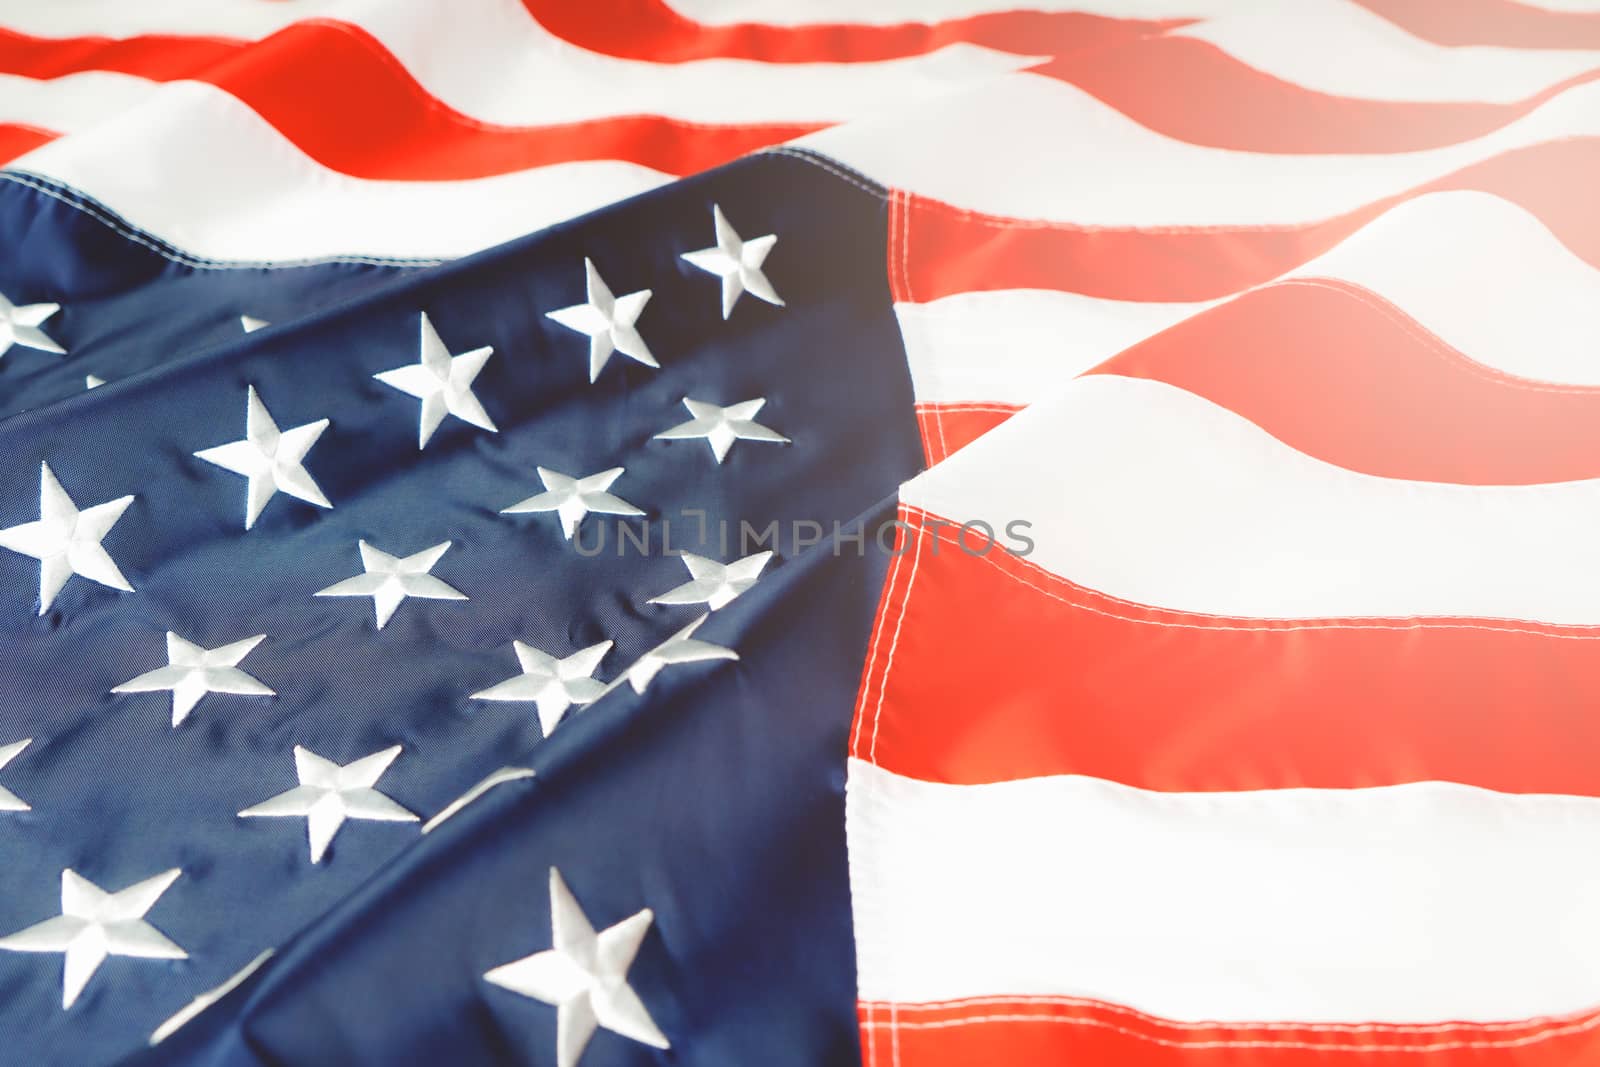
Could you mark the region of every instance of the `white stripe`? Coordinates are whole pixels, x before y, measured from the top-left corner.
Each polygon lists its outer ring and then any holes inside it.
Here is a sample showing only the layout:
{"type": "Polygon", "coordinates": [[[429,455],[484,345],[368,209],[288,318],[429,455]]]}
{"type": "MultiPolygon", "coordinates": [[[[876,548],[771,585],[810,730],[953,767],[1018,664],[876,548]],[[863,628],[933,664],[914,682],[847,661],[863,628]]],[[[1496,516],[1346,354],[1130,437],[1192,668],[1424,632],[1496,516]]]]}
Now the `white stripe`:
{"type": "Polygon", "coordinates": [[[1384,18],[1346,0],[1296,0],[1291,14],[1275,7],[1185,27],[1175,34],[1208,41],[1251,67],[1296,85],[1332,95],[1379,100],[1516,102],[1572,76],[1600,68],[1600,52],[1584,50],[1520,49],[1480,46],[1443,47],[1412,36],[1384,18]]]}
{"type": "MultiPolygon", "coordinates": [[[[1537,218],[1515,205],[1488,194],[1453,190],[1401,203],[1322,256],[1290,272],[1288,277],[1337,279],[1362,286],[1385,298],[1466,357],[1516,376],[1568,384],[1600,385],[1600,273],[1568,250],[1537,218]]],[[[994,401],[1025,404],[1051,394],[1072,378],[1125,349],[1221,301],[1163,303],[1104,300],[1073,293],[1033,290],[959,293],[923,304],[897,304],[917,402],[994,401]]]]}
{"type": "Polygon", "coordinates": [[[946,21],[990,13],[1030,10],[1049,12],[1075,12],[1124,19],[1175,19],[1219,16],[1248,6],[1249,0],[1035,0],[1025,4],[1015,0],[871,0],[809,0],[802,4],[787,0],[668,0],[669,6],[686,17],[703,24],[719,26],[750,22],[789,26],[841,23],[884,25],[946,21]]]}
{"type": "Polygon", "coordinates": [[[1041,290],[1003,290],[957,294],[925,303],[896,303],[895,311],[901,329],[916,403],[951,403],[983,401],[1025,405],[1050,396],[1067,382],[1126,348],[1208,307],[1209,303],[1145,303],[1099,299],[1072,293],[1041,290]]]}
{"type": "Polygon", "coordinates": [[[426,88],[450,106],[486,121],[507,124],[549,124],[645,112],[708,124],[840,121],[882,107],[916,102],[984,76],[1019,69],[1031,62],[1028,58],[961,43],[928,55],[871,63],[770,64],[743,60],[707,60],[670,64],[626,60],[592,53],[552,36],[533,20],[519,0],[451,0],[448,16],[441,17],[436,0],[392,0],[360,20],[426,88]]]}
{"type": "Polygon", "coordinates": [[[958,786],[918,781],[852,758],[848,770],[847,825],[860,999],[917,1002],[992,995],[1066,995],[1103,1000],[1178,1021],[1412,1022],[1512,1020],[1587,1009],[1600,999],[1600,809],[1590,798],[1504,795],[1445,782],[1367,789],[1162,795],[1085,777],[1043,777],[988,785],[958,786]]]}
{"type": "Polygon", "coordinates": [[[451,257],[470,253],[670,181],[670,176],[622,162],[579,162],[476,180],[435,182],[361,180],[338,174],[307,158],[259,116],[227,93],[205,84],[179,82],[161,88],[147,103],[84,133],[52,142],[14,161],[11,168],[50,176],[98,199],[139,227],[195,255],[222,259],[285,260],[339,256],[451,257]]]}
{"type": "Polygon", "coordinates": [[[958,522],[981,518],[998,528],[1015,519],[1030,520],[1037,547],[1028,561],[1094,590],[1137,603],[1197,613],[1265,618],[1468,616],[1600,626],[1600,567],[1595,564],[1594,532],[1600,529],[1600,481],[1492,487],[1406,481],[1358,474],[1299,453],[1231,411],[1163,382],[1094,374],[1071,382],[1053,400],[1033,406],[902,487],[902,500],[958,522]]]}
{"type": "Polygon", "coordinates": [[[451,0],[446,9],[435,0],[385,0],[380,4],[228,3],[156,17],[142,12],[144,4],[93,5],[106,24],[84,19],[88,6],[51,2],[0,15],[3,24],[52,37],[70,33],[130,33],[133,26],[177,28],[192,26],[252,39],[314,14],[336,20],[331,26],[357,25],[378,39],[427,91],[451,107],[486,122],[508,125],[543,125],[643,113],[714,124],[839,121],[883,106],[912,103],[981,77],[1026,66],[1030,59],[968,44],[953,45],[932,54],[871,63],[768,64],[734,59],[667,64],[618,59],[578,48],[542,29],[519,0],[451,0]]]}
{"type": "Polygon", "coordinates": [[[1357,155],[1280,155],[1205,148],[1168,138],[1136,123],[1077,88],[1054,79],[1026,73],[1002,76],[943,101],[940,106],[861,120],[802,138],[799,143],[836,158],[882,183],[981,212],[1086,225],[1145,227],[1297,224],[1334,217],[1514,148],[1565,137],[1600,134],[1600,83],[1573,87],[1519,120],[1483,138],[1429,151],[1357,155]]]}
{"type": "Polygon", "coordinates": [[[112,72],[83,72],[44,81],[10,74],[0,74],[0,122],[26,125],[57,133],[68,133],[80,130],[147,99],[156,87],[145,79],[112,72]]]}

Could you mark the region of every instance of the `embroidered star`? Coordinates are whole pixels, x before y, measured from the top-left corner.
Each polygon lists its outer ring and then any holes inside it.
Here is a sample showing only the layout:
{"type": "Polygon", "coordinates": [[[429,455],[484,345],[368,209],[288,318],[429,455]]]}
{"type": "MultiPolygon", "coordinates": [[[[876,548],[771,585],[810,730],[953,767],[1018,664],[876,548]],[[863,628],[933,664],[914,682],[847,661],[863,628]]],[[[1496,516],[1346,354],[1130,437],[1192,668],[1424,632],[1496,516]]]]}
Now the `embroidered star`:
{"type": "Polygon", "coordinates": [[[85,389],[93,389],[106,384],[106,380],[95,375],[90,374],[85,376],[85,389]]]}
{"type": "Polygon", "coordinates": [[[770,234],[744,241],[727,220],[719,205],[713,204],[713,213],[716,244],[709,248],[683,253],[681,257],[700,269],[719,276],[722,282],[722,312],[724,320],[728,319],[740,296],[747,291],[763,301],[779,306],[785,305],[760,267],[776,244],[776,236],[770,234]]]}
{"type": "Polygon", "coordinates": [[[590,338],[590,381],[595,381],[615,350],[653,369],[659,365],[635,327],[635,323],[652,294],[650,290],[642,290],[615,297],[590,260],[586,258],[585,262],[587,302],[547,312],[547,317],[590,338]]]}
{"type": "Polygon", "coordinates": [[[258,635],[211,649],[193,643],[170,631],[166,635],[168,665],[149,671],[115,687],[113,693],[172,691],[172,727],[178,727],[207,693],[216,693],[258,696],[276,696],[275,692],[237,666],[267,635],[258,635]]]}
{"type": "Polygon", "coordinates": [[[305,456],[330,423],[326,418],[281,431],[251,384],[247,393],[246,436],[242,439],[194,453],[196,457],[247,478],[248,482],[245,529],[250,529],[270,499],[279,491],[324,508],[332,507],[303,465],[305,456]]]}
{"type": "Polygon", "coordinates": [[[502,514],[538,513],[554,511],[558,513],[566,539],[571,540],[583,518],[590,512],[626,516],[643,516],[645,512],[607,491],[617,478],[625,472],[625,468],[617,467],[586,477],[576,478],[539,466],[536,472],[547,490],[502,510],[502,514]]]}
{"type": "Polygon", "coordinates": [[[760,573],[774,554],[770,551],[764,551],[724,564],[708,558],[685,552],[681,557],[691,576],[689,581],[651,599],[648,603],[675,605],[705,603],[712,611],[721,608],[754,585],[760,573]]]}
{"type": "Polygon", "coordinates": [[[522,670],[520,674],[472,695],[472,699],[506,702],[535,702],[542,732],[548,738],[571,706],[588,704],[605,693],[605,687],[591,676],[614,643],[608,640],[587,647],[564,658],[558,659],[519,641],[512,642],[522,670]]]}
{"type": "Polygon", "coordinates": [[[685,397],[683,403],[693,418],[654,436],[659,440],[707,439],[718,465],[722,462],[736,440],[746,440],[788,444],[790,439],[753,420],[765,403],[765,398],[758,398],[724,407],[685,397]]]}
{"type": "Polygon", "coordinates": [[[44,333],[39,327],[61,308],[57,303],[43,303],[18,306],[13,304],[4,296],[0,294],[0,357],[15,344],[55,354],[65,354],[66,350],[44,333]]]}
{"type": "Polygon", "coordinates": [[[419,450],[423,448],[448,413],[482,429],[497,433],[497,428],[472,391],[471,385],[495,350],[489,346],[477,348],[460,355],[451,355],[425,313],[420,316],[420,357],[417,363],[378,373],[374,377],[385,384],[421,400],[419,450]]]}
{"type": "Polygon", "coordinates": [[[114,589],[129,592],[133,590],[101,543],[135,497],[131,495],[79,510],[54,476],[47,462],[40,465],[40,520],[0,529],[0,547],[40,560],[39,615],[43,615],[71,576],[77,574],[114,589]]]}
{"type": "Polygon", "coordinates": [[[374,787],[403,748],[397,745],[341,766],[297,745],[294,754],[299,785],[239,813],[239,817],[306,817],[311,862],[320,863],[331,841],[347,819],[378,821],[418,821],[417,816],[374,787]]]}
{"type": "Polygon", "coordinates": [[[68,868],[62,872],[61,914],[0,939],[0,949],[19,952],[64,953],[62,1008],[70,1008],[107,956],[176,960],[187,958],[187,953],[143,918],[182,872],[175,868],[110,894],[68,868]]]}
{"type": "Polygon", "coordinates": [[[403,558],[388,554],[360,539],[358,547],[365,573],[338,582],[315,593],[319,597],[369,596],[373,598],[377,628],[382,629],[400,604],[409,597],[428,599],[464,600],[469,598],[429,572],[453,544],[449,540],[403,558]]]}
{"type": "Polygon", "coordinates": [[[491,969],[483,976],[486,981],[526,997],[557,1007],[557,1067],[575,1067],[597,1028],[603,1028],[660,1050],[671,1046],[625,978],[654,919],[653,913],[648,907],[597,933],[556,868],[551,868],[550,887],[553,947],[491,969]]]}
{"type": "MultiPolygon", "coordinates": [[[[0,787],[0,812],[23,812],[31,810],[30,806],[4,787],[0,787]]],[[[31,744],[31,739],[27,739],[0,747],[0,768],[1,770],[31,744]]]]}
{"type": "Polygon", "coordinates": [[[642,695],[659,672],[667,666],[717,660],[739,660],[738,654],[731,649],[694,638],[693,634],[710,616],[703,613],[700,617],[645,654],[627,669],[619,680],[625,679],[637,695],[642,695]]]}
{"type": "Polygon", "coordinates": [[[269,321],[248,315],[240,315],[240,324],[244,333],[249,334],[265,328],[271,325],[269,321]]]}

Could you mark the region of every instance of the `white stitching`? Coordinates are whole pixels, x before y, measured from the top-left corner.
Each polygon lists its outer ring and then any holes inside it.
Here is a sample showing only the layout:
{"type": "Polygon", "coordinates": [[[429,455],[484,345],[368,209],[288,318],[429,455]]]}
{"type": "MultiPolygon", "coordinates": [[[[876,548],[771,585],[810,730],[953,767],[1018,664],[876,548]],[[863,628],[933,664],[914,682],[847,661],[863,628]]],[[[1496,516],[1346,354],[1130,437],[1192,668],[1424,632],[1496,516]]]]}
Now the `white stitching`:
{"type": "MultiPolygon", "coordinates": [[[[878,617],[875,623],[872,641],[862,685],[861,704],[857,712],[850,752],[859,758],[861,729],[865,718],[864,711],[866,702],[870,695],[877,664],[883,633],[887,625],[885,612],[878,617]]],[[[891,602],[897,585],[899,572],[905,553],[901,551],[895,554],[893,566],[890,571],[882,599],[882,606],[886,607],[891,602]]]]}
{"type": "Polygon", "coordinates": [[[183,251],[139,230],[81,194],[25,172],[8,170],[0,172],[0,179],[32,189],[87,215],[125,239],[145,247],[168,260],[194,269],[227,270],[304,267],[347,263],[377,266],[422,267],[439,265],[447,260],[432,258],[398,258],[357,255],[295,260],[226,261],[206,258],[183,251]]]}
{"type": "Polygon", "coordinates": [[[780,145],[761,149],[755,154],[780,155],[799,160],[819,168],[880,200],[887,201],[891,196],[882,187],[875,184],[869,178],[809,149],[780,145]]]}
{"type": "Polygon", "coordinates": [[[901,630],[906,615],[910,597],[920,562],[922,539],[920,536],[916,539],[911,568],[908,575],[904,594],[901,599],[900,610],[895,626],[894,634],[889,647],[873,719],[872,737],[868,756],[869,762],[876,764],[875,753],[882,707],[886,693],[901,630]]]}
{"type": "MultiPolygon", "coordinates": [[[[1124,614],[1091,606],[1051,591],[1008,570],[991,554],[974,557],[999,570],[1001,574],[1042,594],[1076,609],[1137,624],[1196,630],[1293,632],[1303,630],[1378,630],[1411,631],[1435,629],[1465,629],[1504,633],[1517,633],[1555,639],[1600,640],[1600,625],[1569,625],[1567,629],[1580,629],[1586,632],[1563,632],[1550,623],[1551,629],[1543,630],[1508,624],[1496,625],[1465,621],[1465,617],[1404,617],[1404,624],[1395,623],[1392,616],[1352,617],[1326,621],[1300,620],[1291,623],[1272,620],[1247,621],[1241,618],[1216,616],[1217,623],[1172,622],[1124,614]]],[[[1083,587],[1019,557],[1011,557],[1017,563],[1056,583],[1067,585],[1091,597],[1142,611],[1189,615],[1198,618],[1207,618],[1194,613],[1142,604],[1083,587]]],[[[915,529],[959,548],[957,540],[952,536],[929,530],[920,524],[922,519],[933,517],[954,527],[960,524],[913,506],[906,506],[908,526],[915,520],[915,529]]]]}
{"type": "Polygon", "coordinates": [[[1278,286],[1299,286],[1323,289],[1345,295],[1380,313],[1448,365],[1498,385],[1530,391],[1595,397],[1600,395],[1600,386],[1560,383],[1528,378],[1505,371],[1480,362],[1446,342],[1413,318],[1401,308],[1363,286],[1336,278],[1285,278],[1265,287],[1262,291],[1278,286]]]}
{"type": "MultiPolygon", "coordinates": [[[[961,1019],[890,1023],[893,1028],[922,1029],[938,1029],[993,1022],[1037,1022],[1098,1027],[1161,1046],[1186,1049],[1225,1048],[1266,1048],[1355,1053],[1398,1052],[1428,1053],[1456,1049],[1484,1049],[1524,1047],[1569,1034],[1586,1032],[1600,1026],[1600,1014],[1568,1025],[1516,1038],[1481,1041],[1442,1041],[1424,1045],[1386,1045],[1370,1044],[1346,1045],[1327,1043],[1260,1040],[1252,1041],[1184,1041],[1155,1037],[1100,1019],[1046,1015],[1014,1014],[992,1014],[961,1019]]],[[[867,1022],[868,1027],[883,1025],[867,1022]]]]}

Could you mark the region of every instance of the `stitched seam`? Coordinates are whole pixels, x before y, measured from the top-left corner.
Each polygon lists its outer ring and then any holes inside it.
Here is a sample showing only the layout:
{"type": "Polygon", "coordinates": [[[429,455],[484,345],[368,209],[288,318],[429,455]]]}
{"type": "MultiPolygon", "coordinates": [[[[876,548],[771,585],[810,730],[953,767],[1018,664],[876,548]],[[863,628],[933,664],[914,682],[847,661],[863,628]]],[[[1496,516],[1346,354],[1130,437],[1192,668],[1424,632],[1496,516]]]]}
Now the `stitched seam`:
{"type": "Polygon", "coordinates": [[[821,169],[839,179],[880,200],[886,201],[890,199],[890,194],[863,174],[811,150],[787,145],[778,145],[760,149],[758,154],[780,155],[795,159],[821,169]]]}
{"type": "Polygon", "coordinates": [[[892,601],[902,561],[906,553],[902,551],[895,554],[880,601],[873,631],[872,640],[864,671],[851,744],[851,754],[857,758],[861,756],[860,740],[866,705],[871,696],[873,681],[883,633],[886,627],[887,610],[892,601]]]}
{"type": "Polygon", "coordinates": [[[917,537],[911,566],[902,598],[893,637],[889,646],[873,718],[872,738],[869,753],[869,761],[876,764],[876,746],[878,738],[882,709],[903,624],[906,616],[910,598],[920,562],[922,538],[917,537]]]}
{"type": "Polygon", "coordinates": [[[60,202],[88,216],[125,239],[142,246],[172,262],[195,269],[226,270],[303,267],[343,263],[379,266],[422,267],[439,265],[446,260],[434,258],[408,258],[353,255],[278,261],[230,261],[211,259],[185,252],[137,229],[95,202],[67,187],[55,185],[24,171],[0,171],[0,179],[24,186],[60,202]]]}
{"type": "Polygon", "coordinates": [[[1190,234],[1226,234],[1246,232],[1290,232],[1308,229],[1375,207],[1386,207],[1393,203],[1421,195],[1436,183],[1484,162],[1516,152],[1547,145],[1596,140],[1593,135],[1568,134],[1506,149],[1469,162],[1453,170],[1329,217],[1297,222],[1193,225],[1092,224],[1003,216],[960,207],[922,195],[917,198],[928,208],[995,229],[1044,229],[1089,233],[1190,234]]]}
{"type": "Polygon", "coordinates": [[[966,402],[924,402],[918,407],[925,407],[929,409],[941,409],[953,411],[967,411],[1009,413],[1015,413],[1021,411],[1024,405],[1014,405],[1002,403],[966,402]]]}
{"type": "MultiPolygon", "coordinates": [[[[1008,569],[992,553],[969,557],[988,564],[1012,580],[1078,610],[1133,623],[1179,629],[1260,632],[1292,632],[1304,630],[1373,630],[1416,631],[1436,629],[1463,629],[1522,634],[1554,639],[1600,640],[1600,625],[1549,624],[1553,629],[1541,630],[1515,625],[1489,625],[1460,616],[1406,617],[1403,625],[1386,616],[1348,617],[1335,620],[1297,620],[1289,624],[1263,619],[1253,623],[1241,617],[1215,616],[1217,623],[1167,621],[1109,610],[1086,603],[1080,597],[1105,601],[1146,612],[1166,612],[1202,618],[1208,617],[1122,599],[1096,590],[1089,590],[1020,557],[1010,557],[1014,564],[1031,571],[1050,582],[1079,593],[1079,597],[1063,596],[1008,569]],[[1556,627],[1581,630],[1586,632],[1564,632],[1556,627]]],[[[922,527],[922,519],[934,518],[953,527],[960,524],[908,505],[906,511],[908,525],[914,524],[917,531],[959,547],[957,537],[922,527]]]]}
{"type": "Polygon", "coordinates": [[[1476,1030],[1526,1030],[1534,1026],[1563,1025],[1587,1020],[1590,1015],[1570,1016],[1539,1016],[1521,1020],[1475,1023],[1456,1022],[1416,1024],[1394,1023],[1345,1023],[1247,1022],[1223,1023],[1215,1020],[1198,1022],[1162,1019],[1121,1004],[1059,994],[1011,994],[959,998],[937,1001],[901,1002],[900,1009],[906,1012],[951,1010],[966,1006],[1042,1004],[1083,1007],[1145,1021],[1170,1029],[1212,1030],[1231,1026],[1237,1029],[1343,1033],[1422,1033],[1453,1032],[1468,1028],[1476,1030]]]}
{"type": "Polygon", "coordinates": [[[1019,1014],[991,1014],[963,1019],[922,1022],[895,1022],[892,1026],[910,1029],[939,1029],[994,1022],[1029,1022],[1089,1026],[1108,1030],[1149,1043],[1167,1047],[1189,1049],[1220,1048],[1266,1048],[1355,1053],[1392,1052],[1428,1053],[1460,1049],[1488,1049],[1526,1047],[1560,1037],[1592,1030],[1600,1025],[1600,1016],[1569,1025],[1517,1038],[1494,1040],[1441,1041],[1425,1045],[1347,1045],[1327,1043],[1260,1040],[1241,1040],[1185,1041],[1156,1037],[1104,1020],[1088,1018],[1019,1014]]]}
{"type": "Polygon", "coordinates": [[[1284,286],[1299,286],[1323,289],[1346,295],[1379,313],[1452,368],[1464,371],[1497,385],[1529,391],[1588,396],[1600,396],[1600,387],[1542,381],[1512,374],[1473,359],[1444,341],[1391,302],[1367,288],[1335,278],[1290,278],[1273,284],[1284,286]]]}

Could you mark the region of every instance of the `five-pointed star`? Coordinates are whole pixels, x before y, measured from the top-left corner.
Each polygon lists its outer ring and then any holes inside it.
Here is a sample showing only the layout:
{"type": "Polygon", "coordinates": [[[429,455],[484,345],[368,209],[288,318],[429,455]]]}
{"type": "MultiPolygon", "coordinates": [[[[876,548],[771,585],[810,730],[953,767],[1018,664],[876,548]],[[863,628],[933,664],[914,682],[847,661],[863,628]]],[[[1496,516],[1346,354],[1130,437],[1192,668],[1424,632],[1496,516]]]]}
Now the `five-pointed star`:
{"type": "MultiPolygon", "coordinates": [[[[31,810],[30,806],[4,787],[0,787],[0,812],[23,812],[31,810]]],[[[27,739],[0,747],[0,769],[2,769],[31,744],[31,739],[27,739]]]]}
{"type": "Polygon", "coordinates": [[[626,516],[642,516],[645,512],[607,491],[616,479],[626,471],[624,467],[616,467],[586,477],[576,478],[539,466],[536,471],[546,490],[502,510],[501,514],[516,514],[554,511],[558,513],[566,539],[571,540],[582,519],[590,512],[626,516]]]}
{"type": "Polygon", "coordinates": [[[106,380],[95,375],[91,374],[85,376],[85,389],[93,389],[106,384],[106,380]]]}
{"type": "Polygon", "coordinates": [[[296,745],[294,755],[299,785],[239,813],[239,817],[306,817],[311,861],[319,864],[334,836],[347,819],[381,821],[417,821],[419,817],[373,787],[402,750],[400,744],[341,766],[296,745]]]}
{"type": "Polygon", "coordinates": [[[614,643],[608,640],[587,647],[564,658],[558,659],[519,641],[512,642],[523,673],[471,695],[473,699],[508,702],[536,702],[542,732],[548,738],[571,706],[590,703],[605,692],[605,686],[591,676],[614,643]]]}
{"type": "Polygon", "coordinates": [[[402,601],[409,597],[428,599],[467,600],[467,596],[429,573],[452,545],[449,540],[403,558],[388,554],[360,539],[358,546],[365,573],[341,581],[318,591],[315,595],[321,597],[369,596],[373,598],[377,628],[382,629],[402,601]]]}
{"type": "Polygon", "coordinates": [[[196,457],[247,478],[248,484],[245,529],[250,529],[266,504],[279,491],[324,508],[333,507],[302,465],[305,456],[330,423],[326,418],[281,431],[251,384],[247,393],[246,436],[242,439],[194,453],[196,457]]]}
{"type": "Polygon", "coordinates": [[[269,321],[248,315],[240,315],[240,324],[243,332],[247,334],[255,332],[265,328],[271,325],[269,321]]]}
{"type": "Polygon", "coordinates": [[[709,248],[683,253],[681,257],[700,269],[719,276],[722,281],[722,312],[724,320],[728,319],[740,296],[746,291],[766,302],[779,306],[785,305],[761,268],[776,242],[777,236],[770,234],[744,241],[727,220],[719,205],[713,204],[713,210],[716,244],[709,248]]]}
{"type": "Polygon", "coordinates": [[[43,303],[19,306],[13,304],[4,295],[0,295],[0,357],[15,344],[56,354],[65,354],[65,350],[39,328],[61,308],[57,303],[43,303]]]}
{"type": "Polygon", "coordinates": [[[187,952],[142,918],[182,873],[175,868],[110,894],[68,868],[62,871],[61,914],[0,939],[0,949],[19,952],[64,953],[62,1008],[70,1008],[105,958],[111,956],[174,960],[187,958],[187,952]]]}
{"type": "Polygon", "coordinates": [[[256,696],[276,696],[275,692],[236,666],[267,636],[263,634],[209,649],[186,640],[170,630],[166,635],[168,665],[149,671],[115,687],[113,693],[172,691],[172,727],[178,727],[207,692],[256,696]]]}
{"type": "Polygon", "coordinates": [[[624,671],[615,684],[625,679],[636,694],[643,694],[659,672],[666,666],[717,660],[739,660],[738,654],[731,649],[694,638],[693,634],[709,619],[709,613],[701,616],[646,653],[624,671]]]}
{"type": "Polygon", "coordinates": [[[652,910],[644,909],[597,933],[556,868],[551,868],[550,885],[553,947],[491,969],[483,979],[513,992],[557,1007],[557,1067],[575,1067],[596,1030],[600,1027],[661,1050],[671,1046],[625,978],[654,918],[652,910]]]}
{"type": "Polygon", "coordinates": [[[585,258],[587,302],[547,312],[547,316],[564,326],[590,337],[590,381],[595,381],[615,350],[651,368],[659,366],[634,325],[652,294],[650,290],[642,290],[615,297],[590,260],[585,258]]]}
{"type": "Polygon", "coordinates": [[[681,557],[691,576],[689,581],[651,599],[648,603],[675,605],[705,603],[712,611],[721,608],[754,585],[761,572],[774,554],[770,551],[764,551],[724,564],[708,558],[685,552],[681,557]]]}
{"type": "Polygon", "coordinates": [[[76,574],[120,591],[133,591],[101,542],[135,497],[131,495],[79,510],[55,477],[47,463],[41,463],[39,520],[0,530],[0,547],[40,560],[39,615],[43,615],[71,576],[76,574]]]}
{"type": "Polygon", "coordinates": [[[460,355],[451,355],[425,313],[420,316],[420,357],[419,362],[373,375],[376,379],[402,392],[421,400],[419,450],[423,448],[446,415],[450,414],[482,429],[497,433],[497,428],[472,391],[472,384],[495,349],[489,346],[477,348],[460,355]]]}
{"type": "Polygon", "coordinates": [[[685,397],[683,403],[693,418],[654,436],[656,440],[707,439],[718,465],[722,462],[736,440],[746,440],[788,444],[790,439],[755,421],[754,417],[766,403],[765,398],[757,398],[725,407],[685,397]]]}

